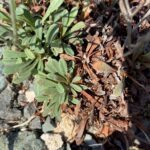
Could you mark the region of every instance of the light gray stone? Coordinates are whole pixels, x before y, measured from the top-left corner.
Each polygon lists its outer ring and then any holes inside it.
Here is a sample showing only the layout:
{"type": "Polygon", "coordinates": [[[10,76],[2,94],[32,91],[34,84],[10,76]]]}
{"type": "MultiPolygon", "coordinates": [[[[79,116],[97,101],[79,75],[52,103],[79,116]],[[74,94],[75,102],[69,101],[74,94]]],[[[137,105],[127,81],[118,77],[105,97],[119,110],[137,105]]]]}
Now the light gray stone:
{"type": "Polygon", "coordinates": [[[0,92],[4,90],[6,88],[7,84],[7,82],[4,76],[2,75],[0,75],[0,92]]]}
{"type": "Polygon", "coordinates": [[[42,125],[42,130],[44,133],[52,131],[54,128],[54,126],[52,125],[50,117],[48,116],[46,119],[45,123],[42,125]]]}
{"type": "Polygon", "coordinates": [[[18,103],[18,105],[22,105],[22,103],[26,101],[26,97],[25,94],[19,94],[17,99],[18,103]]]}
{"type": "Polygon", "coordinates": [[[35,118],[31,121],[29,127],[31,127],[29,128],[33,130],[37,129],[41,129],[42,128],[41,125],[40,117],[37,117],[35,118]]]}
{"type": "Polygon", "coordinates": [[[9,144],[7,137],[4,135],[0,135],[0,149],[3,150],[9,150],[8,146],[9,144]]]}
{"type": "Polygon", "coordinates": [[[21,116],[21,111],[17,109],[13,108],[15,109],[11,109],[10,107],[11,101],[13,98],[14,94],[9,86],[7,86],[7,88],[0,93],[0,118],[6,120],[18,120],[21,116]]]}
{"type": "Polygon", "coordinates": [[[45,147],[43,142],[39,139],[37,139],[36,134],[35,136],[34,132],[24,131],[26,132],[19,132],[14,142],[14,150],[46,150],[46,147],[45,147]]]}
{"type": "Polygon", "coordinates": [[[0,135],[0,150],[47,150],[47,149],[44,143],[41,139],[37,138],[36,134],[33,132],[26,131],[22,132],[12,132],[7,135],[8,136],[4,135],[0,135]]]}
{"type": "Polygon", "coordinates": [[[33,103],[29,103],[28,105],[24,107],[23,114],[24,112],[24,117],[28,119],[35,113],[36,109],[35,104],[33,103]]]}

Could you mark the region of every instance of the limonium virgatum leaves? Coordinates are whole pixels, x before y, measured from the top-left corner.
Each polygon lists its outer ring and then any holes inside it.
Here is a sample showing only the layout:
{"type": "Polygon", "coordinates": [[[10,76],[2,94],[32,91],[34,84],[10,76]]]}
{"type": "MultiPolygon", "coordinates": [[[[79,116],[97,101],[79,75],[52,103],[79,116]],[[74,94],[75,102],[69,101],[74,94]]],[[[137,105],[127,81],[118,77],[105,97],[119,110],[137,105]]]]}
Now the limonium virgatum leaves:
{"type": "Polygon", "coordinates": [[[40,14],[33,14],[33,12],[29,10],[29,8],[23,4],[20,4],[13,10],[16,16],[17,42],[13,46],[13,27],[11,24],[11,15],[0,7],[0,21],[3,23],[0,27],[0,42],[3,42],[5,46],[4,48],[3,55],[1,62],[4,66],[4,75],[13,75],[13,80],[11,81],[17,84],[22,82],[32,76],[36,77],[33,82],[34,82],[34,86],[37,102],[43,102],[44,111],[43,114],[44,116],[49,114],[53,117],[57,117],[60,113],[60,108],[61,104],[66,103],[78,104],[79,100],[77,99],[79,91],[80,92],[87,87],[80,84],[81,76],[74,76],[74,62],[67,62],[63,59],[59,59],[59,54],[63,53],[67,53],[69,55],[74,55],[74,50],[72,49],[72,45],[80,44],[83,42],[80,38],[81,32],[79,31],[85,28],[85,24],[81,21],[77,22],[76,17],[77,17],[79,8],[74,6],[69,12],[64,6],[64,0],[52,0],[49,5],[44,16],[40,14]]]}
{"type": "Polygon", "coordinates": [[[82,77],[78,76],[73,77],[73,73],[69,72],[69,70],[67,64],[65,60],[61,59],[58,61],[54,59],[50,58],[49,58],[47,63],[46,64],[45,68],[47,72],[47,74],[40,74],[36,76],[34,84],[36,96],[36,99],[40,102],[42,102],[47,103],[43,106],[45,107],[44,110],[46,110],[42,113],[45,115],[49,114],[52,116],[57,116],[58,113],[59,115],[59,108],[61,104],[66,103],[71,103],[75,104],[79,103],[79,100],[75,97],[77,97],[77,93],[83,91],[81,90],[86,89],[86,86],[81,85],[79,82],[81,79],[81,78],[82,77]],[[53,111],[54,108],[57,108],[57,110],[53,111]],[[45,111],[47,110],[52,110],[50,111],[45,111]]]}

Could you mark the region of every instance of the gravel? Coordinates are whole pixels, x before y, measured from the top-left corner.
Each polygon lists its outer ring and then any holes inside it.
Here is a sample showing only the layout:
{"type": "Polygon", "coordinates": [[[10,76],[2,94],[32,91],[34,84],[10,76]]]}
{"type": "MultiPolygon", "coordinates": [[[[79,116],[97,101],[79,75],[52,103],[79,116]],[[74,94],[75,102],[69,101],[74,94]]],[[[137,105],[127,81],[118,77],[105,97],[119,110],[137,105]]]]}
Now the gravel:
{"type": "Polygon", "coordinates": [[[42,128],[41,125],[40,117],[37,116],[37,117],[33,119],[30,123],[29,128],[33,130],[40,129],[42,128]]]}
{"type": "Polygon", "coordinates": [[[35,113],[36,109],[36,107],[34,103],[29,103],[29,104],[25,106],[23,111],[24,117],[28,119],[35,113]]]}
{"type": "Polygon", "coordinates": [[[11,120],[15,121],[13,120],[17,120],[21,118],[21,111],[15,108],[10,108],[12,99],[13,99],[14,94],[10,87],[8,85],[7,88],[4,89],[0,94],[0,105],[1,103],[0,108],[0,119],[9,120],[9,121],[11,120]]]}
{"type": "Polygon", "coordinates": [[[12,132],[7,135],[1,135],[0,138],[0,149],[3,150],[46,150],[46,147],[42,140],[38,139],[35,133],[33,132],[27,131],[23,131],[25,132],[12,132]]]}

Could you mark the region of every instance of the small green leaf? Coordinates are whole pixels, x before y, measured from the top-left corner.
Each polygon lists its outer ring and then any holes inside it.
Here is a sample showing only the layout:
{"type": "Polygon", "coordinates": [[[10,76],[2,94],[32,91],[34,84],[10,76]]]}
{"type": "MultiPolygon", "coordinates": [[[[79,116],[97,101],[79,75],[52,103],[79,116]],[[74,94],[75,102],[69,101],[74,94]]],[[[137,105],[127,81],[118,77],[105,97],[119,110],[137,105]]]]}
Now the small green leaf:
{"type": "Polygon", "coordinates": [[[80,101],[78,99],[74,98],[71,100],[72,103],[76,105],[80,103],[80,101]]]}
{"type": "Polygon", "coordinates": [[[75,84],[71,84],[71,86],[75,91],[80,92],[82,91],[82,88],[80,86],[75,84]]]}
{"type": "Polygon", "coordinates": [[[53,55],[57,57],[59,54],[63,52],[63,51],[62,47],[54,47],[51,49],[53,53],[53,55]]]}
{"type": "MultiPolygon", "coordinates": [[[[58,89],[57,91],[58,82],[55,87],[51,88],[50,88],[48,93],[50,96],[51,101],[53,101],[58,102],[56,101],[57,97],[62,93],[58,92],[58,89]]],[[[58,86],[58,88],[59,88],[59,87],[58,86]]]]}
{"type": "MultiPolygon", "coordinates": [[[[50,91],[54,91],[52,89],[56,86],[56,82],[55,84],[54,82],[44,78],[46,77],[42,75],[43,76],[36,75],[35,78],[33,85],[35,94],[36,95],[36,99],[39,101],[48,100],[50,99],[50,95],[51,95],[50,91]]],[[[56,89],[55,90],[56,92],[56,89]]]]}
{"type": "Polygon", "coordinates": [[[28,44],[31,38],[32,37],[24,37],[21,41],[22,46],[24,46],[28,44]]]}
{"type": "Polygon", "coordinates": [[[74,45],[80,44],[80,46],[83,42],[82,39],[78,37],[73,37],[75,38],[71,37],[70,39],[70,35],[69,37],[66,38],[69,38],[69,43],[70,43],[74,45]]]}
{"type": "Polygon", "coordinates": [[[50,6],[48,8],[43,18],[42,17],[42,22],[43,24],[45,20],[56,10],[61,6],[64,1],[65,0],[51,0],[50,6]]]}
{"type": "Polygon", "coordinates": [[[67,10],[63,8],[59,10],[54,14],[53,15],[53,21],[56,22],[60,20],[60,19],[66,15],[67,11],[67,10]]]}
{"type": "Polygon", "coordinates": [[[43,71],[44,69],[44,65],[42,60],[40,59],[38,63],[37,70],[39,71],[43,71]]]}
{"type": "Polygon", "coordinates": [[[88,87],[84,85],[80,85],[83,90],[89,89],[88,88],[88,87]]]}
{"type": "Polygon", "coordinates": [[[73,32],[80,30],[86,27],[85,23],[81,21],[79,22],[72,27],[67,33],[66,36],[70,35],[71,33],[71,36],[73,32]]]}
{"type": "Polygon", "coordinates": [[[36,41],[36,43],[31,45],[30,48],[30,49],[36,53],[40,54],[44,54],[45,52],[44,47],[41,46],[43,45],[39,45],[42,43],[37,43],[36,41]]]}
{"type": "Polygon", "coordinates": [[[37,19],[35,23],[35,27],[36,29],[35,30],[36,34],[36,38],[42,40],[42,36],[43,32],[42,34],[43,28],[42,27],[41,20],[39,19],[37,19]]]}
{"type": "Polygon", "coordinates": [[[66,32],[68,28],[67,24],[68,24],[69,13],[68,10],[65,10],[64,15],[62,18],[63,29],[61,37],[62,35],[63,37],[66,32]]]}
{"type": "Polygon", "coordinates": [[[45,96],[43,95],[41,96],[36,96],[37,103],[38,102],[43,102],[47,100],[49,100],[49,96],[45,96]]]}
{"type": "Polygon", "coordinates": [[[51,117],[54,117],[59,118],[60,116],[60,104],[57,104],[57,102],[54,106],[54,111],[53,112],[54,116],[51,117]]]}
{"type": "MultiPolygon", "coordinates": [[[[17,58],[16,60],[16,64],[21,64],[23,62],[22,58],[17,58]]],[[[11,58],[11,60],[12,60],[12,59],[11,58]]]]}
{"type": "Polygon", "coordinates": [[[35,79],[37,76],[43,79],[46,79],[47,78],[47,74],[43,73],[45,72],[40,71],[39,70],[38,75],[35,75],[35,79]]]}
{"type": "Polygon", "coordinates": [[[43,116],[47,116],[50,112],[51,108],[51,103],[47,102],[49,101],[44,101],[43,106],[44,108],[42,114],[43,116]]]}
{"type": "Polygon", "coordinates": [[[73,95],[73,96],[77,97],[77,92],[72,88],[71,87],[71,91],[73,95]]]}
{"type": "Polygon", "coordinates": [[[64,36],[68,28],[69,26],[70,28],[70,26],[73,22],[74,21],[76,16],[77,16],[78,12],[78,7],[73,7],[70,12],[68,16],[68,12],[67,15],[62,18],[63,26],[63,31],[62,36],[64,36]]]}
{"type": "Polygon", "coordinates": [[[28,78],[30,77],[28,76],[31,76],[33,69],[35,69],[36,64],[37,66],[38,60],[35,60],[34,62],[25,68],[20,68],[20,71],[17,72],[15,78],[13,79],[13,83],[18,84],[20,83],[28,78]]]}
{"type": "Polygon", "coordinates": [[[67,26],[69,27],[73,22],[74,21],[76,16],[77,16],[78,12],[78,7],[73,7],[71,10],[70,14],[69,15],[67,26]]]}
{"type": "Polygon", "coordinates": [[[46,35],[46,43],[50,43],[49,42],[51,43],[53,39],[57,36],[59,29],[57,24],[52,24],[49,28],[46,35]]]}
{"type": "Polygon", "coordinates": [[[66,97],[66,93],[64,92],[60,94],[59,103],[59,104],[63,104],[65,101],[66,97]]]}
{"type": "Polygon", "coordinates": [[[49,72],[55,74],[53,73],[57,73],[59,68],[59,64],[55,59],[49,58],[47,64],[46,62],[45,70],[49,72]]]}
{"type": "Polygon", "coordinates": [[[1,9],[0,10],[0,18],[1,20],[10,21],[11,20],[9,15],[1,9]]]}
{"type": "Polygon", "coordinates": [[[11,30],[9,29],[5,26],[2,26],[1,24],[0,29],[0,38],[6,37],[4,36],[8,34],[11,33],[11,30]]]}
{"type": "Polygon", "coordinates": [[[29,41],[29,45],[35,45],[37,43],[37,39],[36,35],[35,35],[31,36],[31,37],[29,41]]]}
{"type": "Polygon", "coordinates": [[[76,62],[72,61],[68,63],[70,64],[68,66],[69,72],[69,74],[73,74],[75,67],[75,63],[76,62]]]}
{"type": "Polygon", "coordinates": [[[81,79],[81,77],[79,76],[75,76],[72,81],[72,83],[79,82],[81,79]]]}
{"type": "Polygon", "coordinates": [[[31,71],[27,71],[26,73],[22,73],[21,75],[17,75],[17,73],[14,79],[13,78],[13,83],[18,84],[22,82],[28,78],[29,78],[30,74],[31,76],[31,71]]]}
{"type": "Polygon", "coordinates": [[[15,73],[21,70],[22,69],[24,69],[32,63],[32,59],[31,61],[24,62],[20,64],[14,64],[4,65],[4,73],[7,75],[15,73]]]}
{"type": "Polygon", "coordinates": [[[55,81],[55,73],[48,73],[47,76],[48,79],[55,81]]]}
{"type": "MultiPolygon", "coordinates": [[[[54,88],[49,89],[49,93],[51,101],[51,103],[58,102],[59,104],[58,100],[59,96],[61,93],[59,93],[56,87],[52,87],[54,88]]],[[[57,83],[56,86],[58,85],[57,83]]]]}
{"type": "Polygon", "coordinates": [[[25,5],[21,4],[16,8],[16,14],[17,20],[23,22],[23,23],[25,22],[29,25],[31,25],[29,26],[33,28],[31,29],[35,29],[35,18],[33,18],[33,17],[28,9],[25,5]]]}
{"type": "Polygon", "coordinates": [[[60,59],[59,62],[59,71],[60,75],[65,76],[67,73],[68,72],[67,65],[66,61],[64,59],[60,59]]]}
{"type": "Polygon", "coordinates": [[[23,52],[16,51],[5,49],[3,51],[3,56],[4,60],[6,58],[15,58],[22,57],[26,57],[26,54],[23,52]]]}
{"type": "Polygon", "coordinates": [[[66,79],[64,78],[66,77],[64,77],[58,73],[49,73],[48,75],[47,73],[47,78],[56,82],[58,82],[67,84],[68,83],[66,79]]]}
{"type": "Polygon", "coordinates": [[[56,75],[53,75],[53,78],[55,81],[67,84],[67,82],[66,78],[58,74],[54,74],[56,75]]]}
{"type": "Polygon", "coordinates": [[[51,49],[54,55],[57,56],[59,56],[57,55],[63,52],[63,47],[62,47],[60,39],[56,39],[58,40],[52,41],[51,45],[51,49]]]}
{"type": "Polygon", "coordinates": [[[38,96],[42,94],[46,89],[50,89],[56,86],[57,84],[54,82],[50,80],[46,79],[42,76],[42,77],[38,75],[36,75],[34,82],[33,86],[34,84],[34,90],[36,94],[36,96],[38,96]]]}
{"type": "Polygon", "coordinates": [[[27,49],[25,49],[25,53],[28,59],[35,59],[35,55],[34,54],[31,50],[27,49]]]}
{"type": "Polygon", "coordinates": [[[57,91],[60,93],[64,93],[65,90],[62,84],[58,83],[56,87],[57,91]]]}
{"type": "Polygon", "coordinates": [[[74,51],[72,50],[71,46],[64,43],[63,44],[63,48],[66,53],[72,56],[74,55],[74,51]]]}
{"type": "Polygon", "coordinates": [[[20,5],[20,6],[16,8],[16,15],[19,16],[24,14],[24,7],[23,9],[24,5],[20,5]]]}
{"type": "Polygon", "coordinates": [[[68,103],[69,99],[69,93],[66,92],[64,103],[68,103]]]}
{"type": "MultiPolygon", "coordinates": [[[[1,60],[1,64],[6,65],[4,66],[10,65],[10,61],[12,66],[13,65],[14,65],[18,64],[18,60],[16,59],[12,59],[6,58],[1,60]]],[[[20,62],[20,64],[21,64],[21,63],[20,62]]]]}

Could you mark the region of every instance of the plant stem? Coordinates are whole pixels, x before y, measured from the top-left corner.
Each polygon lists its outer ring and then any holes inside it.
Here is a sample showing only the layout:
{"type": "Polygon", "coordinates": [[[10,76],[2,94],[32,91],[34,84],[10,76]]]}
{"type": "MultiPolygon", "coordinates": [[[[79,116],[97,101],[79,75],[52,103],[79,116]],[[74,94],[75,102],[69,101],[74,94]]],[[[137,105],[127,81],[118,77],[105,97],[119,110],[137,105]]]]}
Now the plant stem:
{"type": "Polygon", "coordinates": [[[131,10],[129,3],[129,1],[127,0],[125,0],[125,5],[128,16],[129,19],[131,20],[132,13],[131,10]]]}
{"type": "Polygon", "coordinates": [[[131,44],[132,40],[131,42],[132,34],[132,27],[131,22],[127,22],[127,40],[128,48],[131,52],[131,44]]]}
{"type": "Polygon", "coordinates": [[[16,8],[15,0],[10,0],[9,5],[11,15],[11,19],[13,31],[13,44],[16,45],[17,39],[17,33],[16,20],[16,16],[15,12],[16,8]]]}

